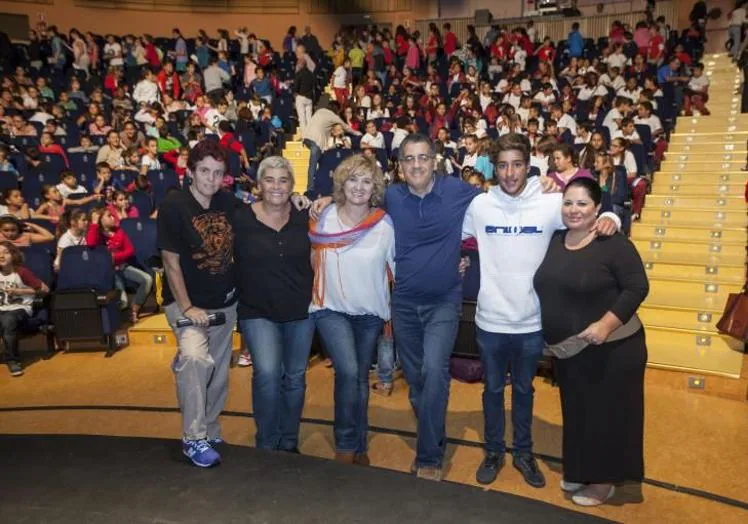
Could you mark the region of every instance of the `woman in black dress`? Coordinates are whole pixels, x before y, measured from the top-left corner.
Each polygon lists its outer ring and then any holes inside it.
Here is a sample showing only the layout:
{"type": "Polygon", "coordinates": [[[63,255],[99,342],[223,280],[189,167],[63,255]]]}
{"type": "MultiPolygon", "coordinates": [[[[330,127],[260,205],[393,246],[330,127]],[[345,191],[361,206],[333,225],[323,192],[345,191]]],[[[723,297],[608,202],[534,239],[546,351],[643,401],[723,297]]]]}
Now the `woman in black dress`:
{"type": "Polygon", "coordinates": [[[634,246],[625,236],[599,237],[590,232],[600,208],[602,190],[593,179],[575,179],[565,189],[562,209],[563,221],[569,230],[557,232],[551,241],[545,258],[534,278],[534,285],[540,301],[544,336],[548,344],[557,344],[575,336],[588,346],[572,358],[556,359],[557,379],[560,387],[563,419],[563,446],[564,476],[560,488],[573,494],[572,501],[587,506],[602,504],[614,494],[616,484],[626,481],[641,481],[643,477],[643,381],[647,354],[644,331],[635,313],[648,292],[648,282],[642,262],[634,246]]]}

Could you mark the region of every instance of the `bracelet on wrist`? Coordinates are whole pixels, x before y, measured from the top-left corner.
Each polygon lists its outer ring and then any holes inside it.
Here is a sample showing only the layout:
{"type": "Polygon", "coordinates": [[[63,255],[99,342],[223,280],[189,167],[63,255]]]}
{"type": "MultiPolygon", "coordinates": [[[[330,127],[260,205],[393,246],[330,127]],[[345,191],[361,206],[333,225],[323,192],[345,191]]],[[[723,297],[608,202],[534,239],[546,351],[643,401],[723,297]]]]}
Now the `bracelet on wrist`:
{"type": "Polygon", "coordinates": [[[190,306],[184,310],[182,312],[183,315],[191,309],[192,309],[195,307],[192,305],[190,306]]]}

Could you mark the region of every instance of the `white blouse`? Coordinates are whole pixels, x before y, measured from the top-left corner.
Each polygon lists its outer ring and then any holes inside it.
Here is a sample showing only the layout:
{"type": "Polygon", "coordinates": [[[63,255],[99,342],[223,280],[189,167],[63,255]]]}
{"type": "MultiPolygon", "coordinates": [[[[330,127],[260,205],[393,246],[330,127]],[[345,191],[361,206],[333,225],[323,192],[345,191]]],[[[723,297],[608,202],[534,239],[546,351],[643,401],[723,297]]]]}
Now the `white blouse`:
{"type": "MultiPolygon", "coordinates": [[[[390,320],[390,290],[387,269],[388,264],[394,276],[395,235],[391,219],[386,216],[353,245],[338,249],[329,249],[325,251],[324,274],[324,302],[322,306],[310,304],[309,313],[324,309],[352,315],[375,315],[386,321],[390,320]]],[[[342,224],[339,218],[337,205],[333,203],[323,215],[317,229],[322,233],[338,233],[352,228],[342,224]]]]}

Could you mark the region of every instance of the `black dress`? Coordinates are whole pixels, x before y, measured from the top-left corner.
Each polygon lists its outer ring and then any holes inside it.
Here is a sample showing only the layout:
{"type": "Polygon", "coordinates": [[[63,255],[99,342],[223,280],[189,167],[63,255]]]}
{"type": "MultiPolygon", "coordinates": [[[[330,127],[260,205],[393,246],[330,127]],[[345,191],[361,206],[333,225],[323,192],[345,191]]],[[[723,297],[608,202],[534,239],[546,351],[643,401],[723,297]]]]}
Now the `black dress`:
{"type": "MultiPolygon", "coordinates": [[[[644,374],[647,357],[644,329],[629,337],[595,346],[591,344],[573,358],[555,360],[556,377],[560,387],[563,419],[563,445],[564,479],[569,482],[586,483],[619,483],[625,481],[641,481],[644,475],[643,454],[644,374]]],[[[640,256],[631,242],[622,235],[596,239],[587,246],[574,252],[564,246],[565,232],[559,231],[552,239],[545,257],[534,278],[534,285],[540,301],[543,331],[547,343],[554,344],[582,331],[610,310],[624,323],[630,319],[648,293],[648,282],[640,256]]]]}

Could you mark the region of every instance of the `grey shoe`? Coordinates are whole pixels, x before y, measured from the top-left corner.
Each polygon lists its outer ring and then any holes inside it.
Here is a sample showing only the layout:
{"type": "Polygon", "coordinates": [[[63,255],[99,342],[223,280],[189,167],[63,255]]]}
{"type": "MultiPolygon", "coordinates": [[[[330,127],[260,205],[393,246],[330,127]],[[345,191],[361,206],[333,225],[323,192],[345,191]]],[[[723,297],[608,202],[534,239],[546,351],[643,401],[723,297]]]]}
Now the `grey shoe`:
{"type": "Polygon", "coordinates": [[[7,366],[12,377],[17,377],[22,376],[24,373],[22,366],[18,361],[7,361],[7,366]]]}
{"type": "Polygon", "coordinates": [[[420,479],[429,480],[438,482],[442,480],[442,468],[438,467],[432,467],[429,466],[425,467],[417,467],[417,477],[420,479]]]}

